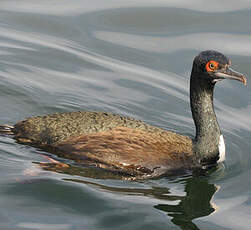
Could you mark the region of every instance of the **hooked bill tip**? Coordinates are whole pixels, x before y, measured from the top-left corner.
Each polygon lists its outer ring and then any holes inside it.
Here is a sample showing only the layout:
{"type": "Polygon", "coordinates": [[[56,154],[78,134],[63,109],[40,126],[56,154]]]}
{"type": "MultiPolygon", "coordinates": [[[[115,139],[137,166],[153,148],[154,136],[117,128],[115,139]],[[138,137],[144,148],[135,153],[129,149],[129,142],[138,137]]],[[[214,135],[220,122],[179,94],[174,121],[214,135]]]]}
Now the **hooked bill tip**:
{"type": "Polygon", "coordinates": [[[241,79],[243,80],[241,80],[246,87],[247,84],[247,78],[243,75],[241,79]]]}

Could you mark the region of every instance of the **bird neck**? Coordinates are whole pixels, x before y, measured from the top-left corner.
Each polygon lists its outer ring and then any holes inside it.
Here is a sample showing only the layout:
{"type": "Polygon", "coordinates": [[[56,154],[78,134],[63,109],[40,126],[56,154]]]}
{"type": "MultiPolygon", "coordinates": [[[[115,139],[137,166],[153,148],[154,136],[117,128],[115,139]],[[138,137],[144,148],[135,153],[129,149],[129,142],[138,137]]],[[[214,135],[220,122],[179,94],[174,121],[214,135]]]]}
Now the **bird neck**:
{"type": "Polygon", "coordinates": [[[197,159],[203,164],[212,164],[216,163],[219,158],[219,145],[221,133],[220,128],[218,124],[214,109],[213,100],[214,84],[206,77],[196,72],[192,71],[190,83],[190,99],[192,115],[195,123],[196,129],[196,135],[193,141],[193,150],[197,159]]]}

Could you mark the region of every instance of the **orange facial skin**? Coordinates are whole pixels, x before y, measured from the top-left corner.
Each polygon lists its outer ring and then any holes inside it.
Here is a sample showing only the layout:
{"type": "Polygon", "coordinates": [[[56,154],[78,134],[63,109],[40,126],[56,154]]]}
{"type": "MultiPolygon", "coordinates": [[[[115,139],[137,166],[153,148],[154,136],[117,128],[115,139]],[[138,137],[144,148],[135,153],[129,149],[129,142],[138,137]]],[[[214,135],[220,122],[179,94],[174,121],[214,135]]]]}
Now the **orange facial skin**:
{"type": "Polygon", "coordinates": [[[205,67],[207,72],[212,72],[218,69],[218,67],[219,63],[215,61],[212,60],[208,62],[207,63],[205,67]]]}

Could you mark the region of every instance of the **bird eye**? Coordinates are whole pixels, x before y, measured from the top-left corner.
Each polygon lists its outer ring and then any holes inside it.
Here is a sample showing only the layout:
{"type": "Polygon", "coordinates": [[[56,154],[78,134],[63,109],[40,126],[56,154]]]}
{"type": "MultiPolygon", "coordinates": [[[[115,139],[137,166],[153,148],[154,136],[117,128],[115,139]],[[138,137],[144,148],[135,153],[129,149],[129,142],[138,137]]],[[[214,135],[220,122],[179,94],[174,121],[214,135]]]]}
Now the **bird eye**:
{"type": "Polygon", "coordinates": [[[206,68],[207,72],[211,72],[216,70],[218,67],[218,62],[214,61],[210,61],[206,64],[206,68]]]}
{"type": "Polygon", "coordinates": [[[215,66],[214,63],[210,63],[209,66],[210,69],[214,69],[215,66]]]}

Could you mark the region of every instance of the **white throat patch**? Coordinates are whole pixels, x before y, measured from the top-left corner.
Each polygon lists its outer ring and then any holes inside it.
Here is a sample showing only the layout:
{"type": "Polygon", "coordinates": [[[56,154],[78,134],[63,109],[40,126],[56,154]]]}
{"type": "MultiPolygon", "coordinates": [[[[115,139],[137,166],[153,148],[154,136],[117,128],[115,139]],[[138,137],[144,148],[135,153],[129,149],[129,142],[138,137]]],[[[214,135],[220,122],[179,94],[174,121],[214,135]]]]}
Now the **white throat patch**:
{"type": "Polygon", "coordinates": [[[219,151],[219,160],[217,161],[218,163],[224,161],[225,159],[225,145],[223,135],[221,135],[219,139],[219,147],[218,145],[219,151]]]}

